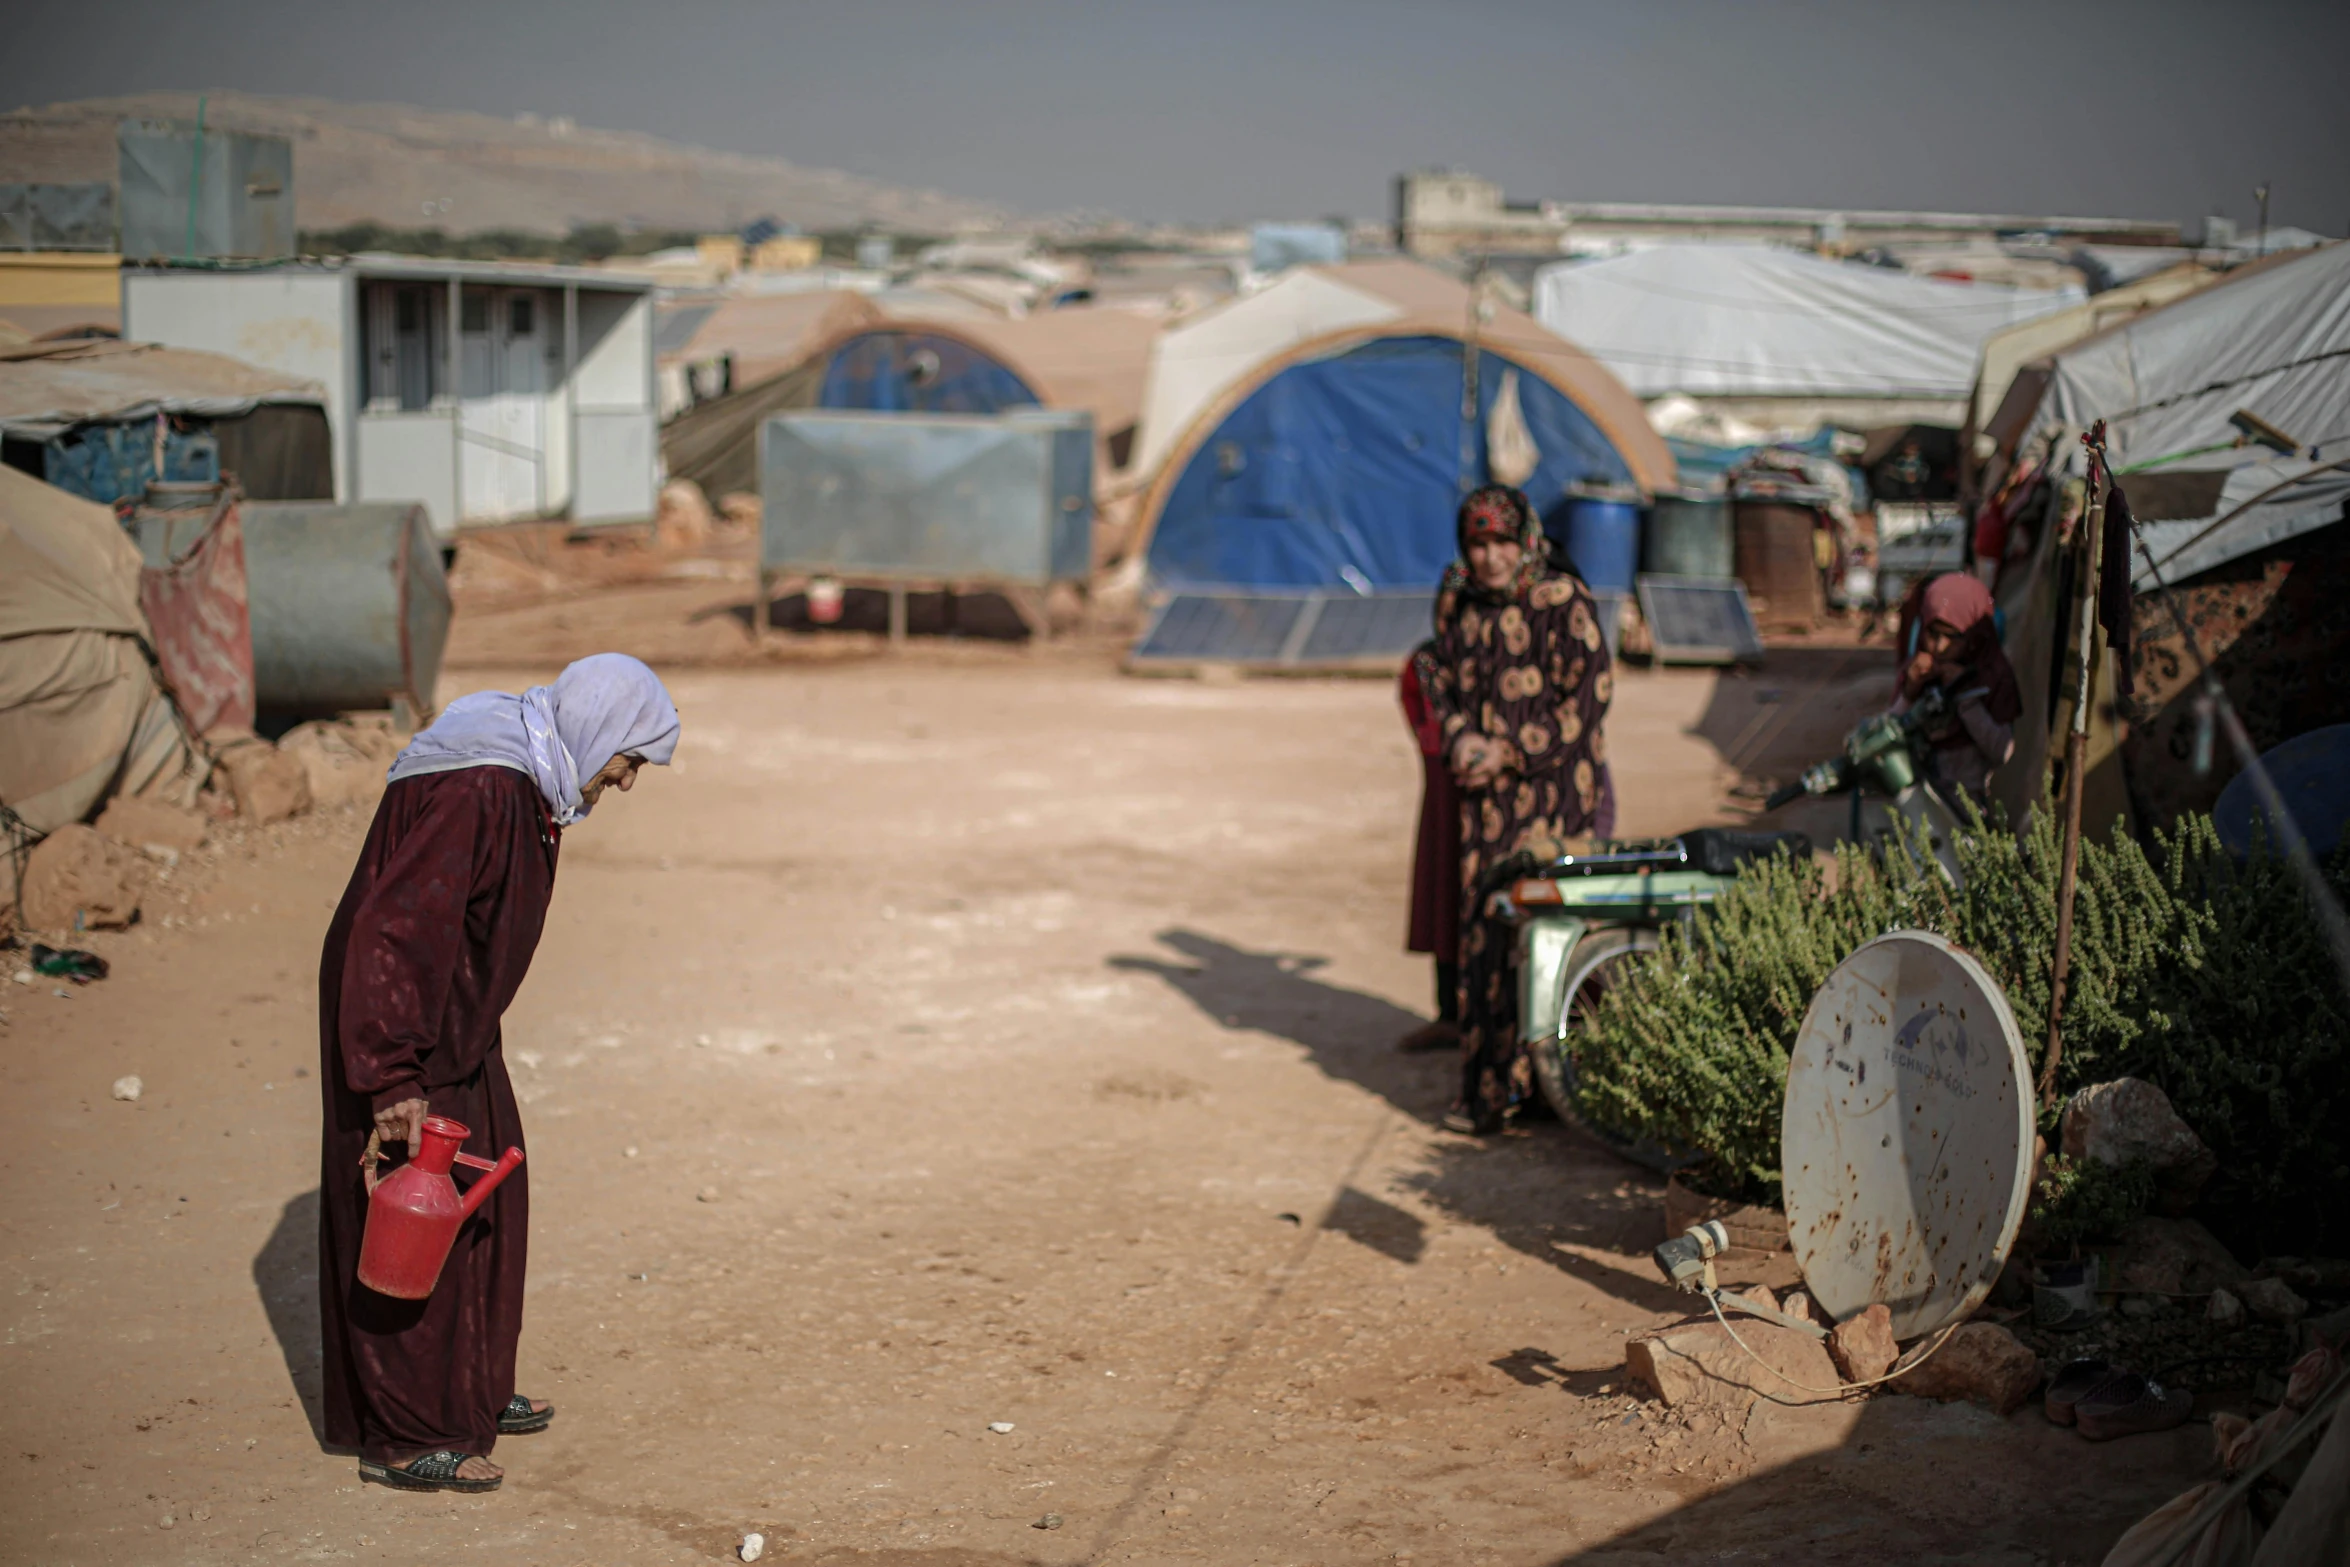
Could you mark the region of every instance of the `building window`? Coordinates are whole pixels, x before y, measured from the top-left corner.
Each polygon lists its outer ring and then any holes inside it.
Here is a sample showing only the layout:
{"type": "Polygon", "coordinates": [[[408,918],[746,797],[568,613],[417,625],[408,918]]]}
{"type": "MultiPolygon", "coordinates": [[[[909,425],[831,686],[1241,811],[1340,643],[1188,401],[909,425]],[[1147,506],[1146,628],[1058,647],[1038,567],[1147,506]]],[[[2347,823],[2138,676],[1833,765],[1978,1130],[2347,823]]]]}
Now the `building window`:
{"type": "Polygon", "coordinates": [[[366,285],[361,334],[367,377],[367,406],[370,411],[415,411],[429,407],[440,392],[445,374],[445,300],[442,289],[432,285],[373,283],[366,285]]]}

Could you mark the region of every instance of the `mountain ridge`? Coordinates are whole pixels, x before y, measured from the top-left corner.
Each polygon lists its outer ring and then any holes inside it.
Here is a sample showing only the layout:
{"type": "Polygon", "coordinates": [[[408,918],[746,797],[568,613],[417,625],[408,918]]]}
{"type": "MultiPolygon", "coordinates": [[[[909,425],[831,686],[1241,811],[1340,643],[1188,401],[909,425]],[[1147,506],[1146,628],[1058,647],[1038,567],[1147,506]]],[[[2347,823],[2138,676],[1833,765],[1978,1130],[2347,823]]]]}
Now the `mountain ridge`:
{"type": "MultiPolygon", "coordinates": [[[[205,95],[207,126],[285,136],[294,143],[296,224],[311,231],[364,222],[465,232],[499,229],[560,233],[583,224],[611,223],[631,229],[724,230],[768,216],[812,231],[875,226],[907,232],[952,233],[1001,225],[1013,216],[1005,207],[763,156],[698,147],[645,134],[580,126],[565,116],[520,115],[508,120],[477,111],[224,92],[205,95]]],[[[112,181],[116,174],[114,127],[123,118],[195,120],[197,93],[151,92],[24,107],[0,115],[0,177],[37,182],[112,181]]]]}

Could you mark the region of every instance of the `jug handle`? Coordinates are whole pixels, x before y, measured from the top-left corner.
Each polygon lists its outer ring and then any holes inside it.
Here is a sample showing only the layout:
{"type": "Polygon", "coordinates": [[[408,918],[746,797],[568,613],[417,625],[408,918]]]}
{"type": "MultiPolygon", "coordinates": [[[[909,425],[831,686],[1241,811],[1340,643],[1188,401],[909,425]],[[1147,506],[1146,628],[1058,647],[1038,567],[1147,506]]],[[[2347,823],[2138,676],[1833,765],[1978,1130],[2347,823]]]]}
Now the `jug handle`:
{"type": "MultiPolygon", "coordinates": [[[[360,1160],[366,1191],[371,1195],[381,1179],[376,1169],[383,1159],[380,1131],[371,1130],[368,1142],[360,1160]]],[[[453,1155],[453,1162],[480,1171],[490,1171],[497,1168],[497,1162],[459,1151],[453,1155]]]]}

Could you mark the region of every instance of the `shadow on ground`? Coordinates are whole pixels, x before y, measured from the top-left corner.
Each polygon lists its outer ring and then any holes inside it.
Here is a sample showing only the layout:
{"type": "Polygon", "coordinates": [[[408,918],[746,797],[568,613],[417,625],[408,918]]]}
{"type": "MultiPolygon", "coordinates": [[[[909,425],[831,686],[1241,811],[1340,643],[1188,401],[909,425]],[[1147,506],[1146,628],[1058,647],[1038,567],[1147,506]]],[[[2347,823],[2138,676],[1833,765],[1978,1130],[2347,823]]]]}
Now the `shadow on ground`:
{"type": "Polygon", "coordinates": [[[300,1400],[314,1438],[324,1449],[321,1326],[318,1297],[319,1192],[313,1189],[289,1200],[267,1240],[252,1261],[251,1276],[282,1355],[291,1387],[300,1400]]]}
{"type": "MultiPolygon", "coordinates": [[[[958,638],[1003,642],[1025,642],[1031,631],[1009,599],[992,592],[908,591],[907,598],[907,631],[910,636],[958,638]]],[[[844,588],[838,619],[822,624],[810,617],[807,597],[803,592],[784,595],[769,602],[769,624],[774,630],[807,633],[887,634],[889,595],[884,589],[844,588]]],[[[752,606],[743,603],[718,612],[732,617],[749,632],[752,606]]]]}
{"type": "MultiPolygon", "coordinates": [[[[1887,1562],[2018,1567],[2093,1567],[2134,1522],[2211,1471],[2210,1434],[2202,1423],[2101,1445],[2049,1424],[2032,1403],[2005,1420],[1971,1403],[1946,1404],[1887,1394],[1858,1405],[1791,1409],[1763,1402],[1745,1422],[1746,1441],[1764,1467],[1748,1478],[1693,1497],[1646,1523],[1557,1559],[1558,1567],[1662,1567],[1666,1564],[1730,1561],[1762,1567],[1872,1567],[1887,1562]]],[[[1663,1491],[1689,1485],[1663,1457],[1652,1461],[1648,1482],[1663,1491]]]]}
{"type": "MultiPolygon", "coordinates": [[[[1483,1228],[1512,1249],[1650,1311],[1674,1311],[1682,1299],[1648,1274],[1644,1253],[1662,1237],[1661,1179],[1555,1123],[1484,1141],[1447,1139],[1434,1145],[1432,1166],[1409,1177],[1410,1187],[1457,1221],[1483,1228]],[[1621,1267],[1595,1260],[1569,1247],[1621,1255],[1621,1267]]],[[[1329,1075],[1364,1087],[1425,1126],[1437,1122],[1458,1091],[1457,1055],[1403,1055],[1395,1042],[1427,1020],[1387,1000],[1316,977],[1328,960],[1307,953],[1250,951],[1201,932],[1179,928],[1159,932],[1158,941],[1183,961],[1128,955],[1111,957],[1112,968],[1160,977],[1226,1028],[1254,1030],[1294,1041],[1329,1075]]],[[[1425,1245],[1418,1218],[1374,1196],[1348,1189],[1333,1207],[1326,1226],[1406,1264],[1416,1262],[1425,1245]]]]}

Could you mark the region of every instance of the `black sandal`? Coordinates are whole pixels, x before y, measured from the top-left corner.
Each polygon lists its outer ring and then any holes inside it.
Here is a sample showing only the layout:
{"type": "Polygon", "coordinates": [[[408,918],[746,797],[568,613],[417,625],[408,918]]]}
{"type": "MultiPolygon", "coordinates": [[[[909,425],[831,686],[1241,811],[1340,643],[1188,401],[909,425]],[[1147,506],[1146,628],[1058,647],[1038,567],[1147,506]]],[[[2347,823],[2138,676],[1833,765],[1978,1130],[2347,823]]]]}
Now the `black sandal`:
{"type": "Polygon", "coordinates": [[[497,1428],[500,1435],[532,1434],[547,1429],[556,1413],[552,1404],[543,1409],[534,1409],[530,1398],[517,1394],[511,1397],[509,1403],[498,1417],[497,1428]]]}
{"type": "Polygon", "coordinates": [[[397,1489],[413,1491],[446,1491],[477,1493],[495,1491],[502,1483],[502,1477],[484,1480],[461,1478],[456,1471],[470,1455],[450,1450],[442,1450],[419,1456],[399,1466],[362,1460],[358,1466],[361,1479],[397,1489]]]}

